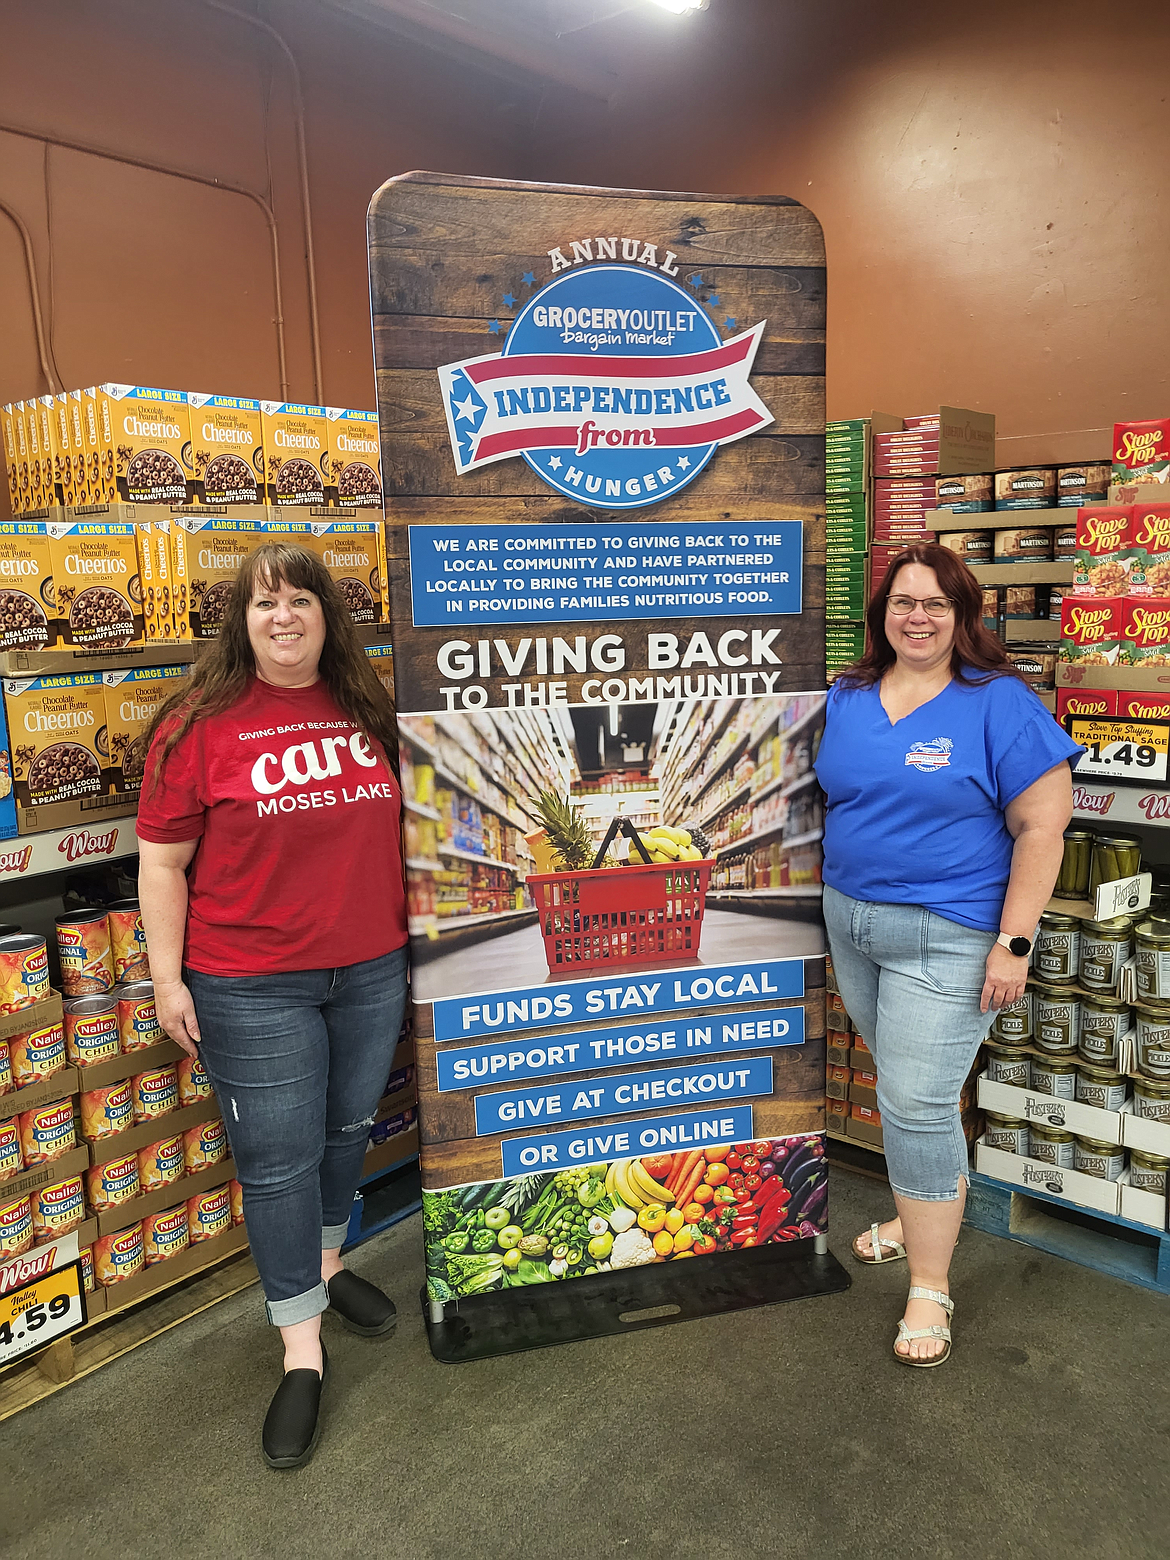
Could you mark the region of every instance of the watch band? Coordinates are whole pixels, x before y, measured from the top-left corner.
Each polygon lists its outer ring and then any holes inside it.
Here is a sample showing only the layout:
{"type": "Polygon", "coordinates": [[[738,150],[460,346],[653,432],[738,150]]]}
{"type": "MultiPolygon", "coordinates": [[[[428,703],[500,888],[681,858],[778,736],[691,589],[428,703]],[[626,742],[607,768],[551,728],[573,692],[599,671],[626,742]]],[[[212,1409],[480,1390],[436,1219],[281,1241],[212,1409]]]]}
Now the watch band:
{"type": "Polygon", "coordinates": [[[1020,957],[1028,956],[1032,949],[1032,940],[1023,936],[1013,936],[1002,931],[996,939],[997,943],[1005,947],[1014,955],[1020,957]]]}

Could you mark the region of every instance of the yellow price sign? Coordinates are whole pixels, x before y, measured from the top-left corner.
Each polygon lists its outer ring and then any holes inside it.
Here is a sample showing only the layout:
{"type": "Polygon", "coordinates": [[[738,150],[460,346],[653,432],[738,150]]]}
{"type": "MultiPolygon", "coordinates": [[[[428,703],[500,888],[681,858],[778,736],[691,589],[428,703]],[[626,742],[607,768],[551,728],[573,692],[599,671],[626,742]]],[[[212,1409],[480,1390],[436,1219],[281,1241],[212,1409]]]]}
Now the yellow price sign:
{"type": "Polygon", "coordinates": [[[79,1263],[75,1262],[37,1279],[23,1287],[0,1297],[0,1368],[23,1356],[74,1331],[86,1322],[86,1311],[79,1263]]]}
{"type": "Polygon", "coordinates": [[[1085,718],[1076,717],[1067,721],[1070,737],[1086,748],[1086,754],[1075,767],[1078,779],[1092,778],[1149,785],[1167,784],[1168,755],[1170,751],[1170,724],[1164,722],[1085,718]]]}

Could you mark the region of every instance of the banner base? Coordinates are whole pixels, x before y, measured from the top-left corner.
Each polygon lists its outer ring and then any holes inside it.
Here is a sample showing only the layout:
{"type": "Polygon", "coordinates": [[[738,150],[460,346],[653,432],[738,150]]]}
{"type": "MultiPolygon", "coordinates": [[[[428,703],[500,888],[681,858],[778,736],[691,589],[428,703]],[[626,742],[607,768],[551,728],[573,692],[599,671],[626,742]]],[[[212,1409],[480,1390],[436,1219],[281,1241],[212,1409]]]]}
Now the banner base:
{"type": "Polygon", "coordinates": [[[509,1289],[446,1303],[444,1319],[433,1321],[424,1289],[422,1307],[432,1353],[441,1363],[466,1363],[505,1354],[612,1335],[766,1305],[843,1292],[851,1286],[851,1276],[831,1254],[814,1249],[822,1241],[811,1238],[728,1253],[595,1275],[565,1283],[535,1285],[526,1290],[509,1289]]]}

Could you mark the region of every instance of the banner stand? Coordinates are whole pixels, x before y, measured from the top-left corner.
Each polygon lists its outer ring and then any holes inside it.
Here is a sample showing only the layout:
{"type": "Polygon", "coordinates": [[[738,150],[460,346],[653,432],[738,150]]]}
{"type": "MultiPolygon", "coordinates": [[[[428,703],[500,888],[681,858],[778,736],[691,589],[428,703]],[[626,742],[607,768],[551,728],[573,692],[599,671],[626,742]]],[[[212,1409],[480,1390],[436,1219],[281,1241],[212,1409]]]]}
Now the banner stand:
{"type": "Polygon", "coordinates": [[[526,1304],[516,1291],[507,1290],[450,1302],[429,1302],[423,1289],[422,1306],[432,1353],[440,1363],[467,1363],[506,1354],[613,1335],[849,1290],[852,1278],[827,1249],[827,1237],[763,1246],[747,1252],[696,1258],[685,1265],[667,1264],[606,1274],[526,1291],[540,1303],[526,1304]],[[432,1309],[443,1311],[442,1321],[431,1320],[432,1309]]]}
{"type": "Polygon", "coordinates": [[[370,202],[369,264],[386,514],[386,567],[401,755],[429,1343],[438,1360],[458,1362],[846,1290],[850,1278],[827,1250],[825,938],[821,910],[823,803],[814,768],[825,708],[826,492],[824,368],[825,253],[818,219],[794,199],[565,187],[414,172],[388,181],[370,202]]]}

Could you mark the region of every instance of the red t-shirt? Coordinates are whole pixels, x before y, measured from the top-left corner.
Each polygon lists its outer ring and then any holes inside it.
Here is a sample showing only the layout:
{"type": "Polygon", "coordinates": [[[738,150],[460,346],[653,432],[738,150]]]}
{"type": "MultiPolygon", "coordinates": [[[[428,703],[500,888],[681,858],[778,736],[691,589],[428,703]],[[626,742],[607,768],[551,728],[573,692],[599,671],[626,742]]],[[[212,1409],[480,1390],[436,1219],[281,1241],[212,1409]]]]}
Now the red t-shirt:
{"type": "Polygon", "coordinates": [[[200,839],[190,870],[185,963],[209,974],[255,975],[344,966],[383,956],[408,940],[400,839],[401,793],[379,746],[371,750],[351,719],[339,709],[323,681],[302,689],[280,689],[253,678],[245,695],[227,711],[196,722],[167,758],[157,785],[144,787],[137,823],[139,838],[158,844],[200,839]]]}

